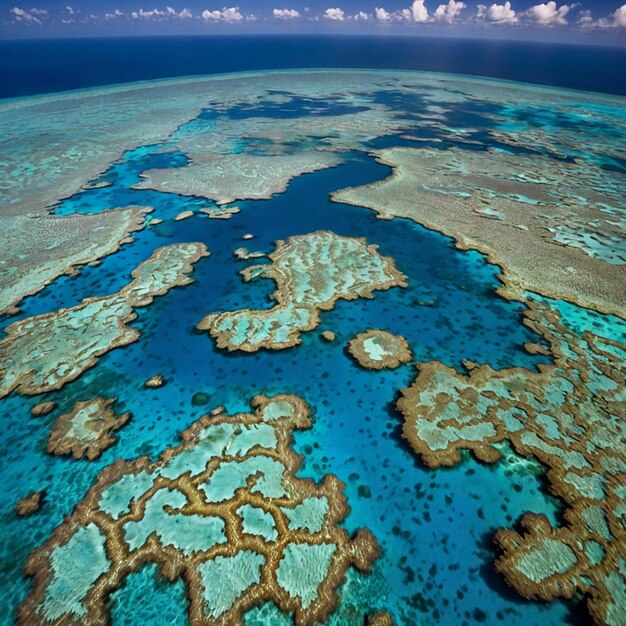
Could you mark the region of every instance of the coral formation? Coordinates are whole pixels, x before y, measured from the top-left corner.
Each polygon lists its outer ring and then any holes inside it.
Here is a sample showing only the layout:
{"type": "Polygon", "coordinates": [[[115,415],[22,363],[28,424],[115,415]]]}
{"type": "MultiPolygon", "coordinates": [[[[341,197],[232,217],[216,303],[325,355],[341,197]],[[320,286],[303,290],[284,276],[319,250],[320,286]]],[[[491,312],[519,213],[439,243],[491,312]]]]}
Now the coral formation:
{"type": "Polygon", "coordinates": [[[145,456],[132,462],[119,461],[103,470],[92,488],[46,543],[29,557],[24,571],[34,577],[34,588],[20,608],[18,623],[33,626],[57,623],[101,625],[107,624],[107,597],[146,562],[156,563],[167,580],[182,578],[188,588],[190,625],[242,624],[244,611],[271,600],[284,612],[292,613],[298,626],[312,625],[325,619],[338,603],[337,591],[350,565],[367,572],[378,553],[378,545],[369,531],[360,529],[352,538],[339,525],[349,511],[343,492],[344,485],[334,475],[327,475],[320,484],[295,477],[302,459],[291,450],[292,430],[311,427],[309,407],[297,396],[282,395],[271,397],[258,396],[252,400],[253,413],[201,418],[182,434],[183,444],[165,451],[156,463],[145,456]]]}
{"type": "Polygon", "coordinates": [[[117,416],[110,406],[116,402],[116,398],[105,399],[97,397],[90,400],[76,403],[71,412],[63,415],[58,418],[51,432],[46,449],[48,453],[58,455],[71,455],[76,459],[85,458],[90,461],[99,457],[104,450],[116,443],[116,439],[113,433],[123,427],[131,418],[130,412],[117,416]]]}
{"type": "Polygon", "coordinates": [[[31,416],[38,417],[46,415],[53,411],[57,406],[56,402],[52,401],[45,401],[34,405],[31,409],[31,416]]]}
{"type": "Polygon", "coordinates": [[[146,214],[153,209],[141,207],[130,207],[123,209],[116,209],[89,215],[74,215],[63,217],[30,214],[20,215],[0,215],[0,248],[3,254],[0,266],[0,313],[16,313],[18,304],[25,296],[35,294],[61,275],[75,273],[78,266],[92,262],[117,251],[121,245],[131,240],[130,235],[143,227],[146,214]]]}
{"type": "Polygon", "coordinates": [[[522,520],[523,534],[510,530],[499,530],[494,539],[503,552],[495,564],[508,583],[526,598],[549,600],[559,597],[571,598],[577,590],[588,596],[589,610],[596,624],[622,625],[620,616],[626,615],[626,566],[623,550],[626,540],[626,426],[624,420],[626,401],[626,342],[587,330],[580,337],[559,314],[540,299],[530,300],[526,323],[548,340],[555,361],[553,365],[540,365],[537,373],[520,368],[496,371],[486,365],[474,367],[466,377],[437,362],[422,365],[413,386],[403,391],[397,407],[405,417],[403,436],[429,467],[451,466],[461,462],[461,451],[469,450],[481,461],[492,462],[499,458],[498,442],[509,441],[518,455],[533,457],[549,469],[547,476],[551,492],[565,502],[564,527],[552,528],[545,517],[528,514],[522,520]]]}
{"type": "Polygon", "coordinates": [[[390,614],[386,611],[380,611],[380,612],[367,616],[367,626],[393,626],[393,620],[390,614]]]}
{"type": "Polygon", "coordinates": [[[378,370],[396,368],[403,364],[410,362],[412,355],[410,347],[405,338],[379,329],[370,330],[355,336],[348,344],[348,350],[355,360],[364,368],[378,370]]]}
{"type": "Polygon", "coordinates": [[[194,215],[193,211],[189,210],[187,210],[181,212],[175,216],[174,220],[177,221],[181,221],[189,218],[193,216],[194,215]]]}
{"type": "Polygon", "coordinates": [[[242,260],[248,260],[258,258],[262,258],[266,256],[263,252],[253,252],[249,251],[246,247],[239,247],[233,250],[233,254],[237,259],[242,260]]]}
{"type": "Polygon", "coordinates": [[[157,374],[147,379],[144,383],[144,387],[148,389],[155,389],[160,388],[165,385],[165,379],[162,374],[157,374]]]}
{"type": "Polygon", "coordinates": [[[13,323],[6,330],[7,335],[0,343],[0,399],[15,389],[24,394],[34,395],[57,389],[80,376],[84,371],[96,364],[100,356],[113,349],[136,341],[141,333],[127,324],[136,317],[135,308],[148,306],[155,297],[163,295],[175,287],[189,284],[193,280],[188,276],[195,262],[209,254],[204,244],[198,243],[174,244],[157,249],[152,256],[132,272],[132,281],[117,293],[107,296],[87,299],[77,306],[27,318],[13,323]]]}
{"type": "Polygon", "coordinates": [[[29,516],[37,512],[41,507],[43,499],[45,495],[45,490],[35,492],[35,490],[17,502],[15,508],[16,515],[23,517],[29,516]]]}
{"type": "Polygon", "coordinates": [[[189,146],[186,151],[193,159],[192,164],[179,168],[147,171],[142,174],[143,180],[134,187],[138,189],[150,189],[183,195],[202,196],[213,200],[220,204],[227,204],[237,200],[250,199],[266,199],[277,193],[283,192],[291,179],[297,176],[337,165],[340,161],[334,154],[321,152],[299,153],[288,156],[263,156],[248,154],[216,154],[211,150],[214,140],[211,136],[208,149],[200,146],[202,137],[193,139],[193,146],[189,146]]]}
{"type": "Polygon", "coordinates": [[[210,314],[197,325],[199,329],[209,331],[216,340],[218,347],[253,352],[263,347],[270,349],[281,349],[293,346],[300,342],[300,333],[311,330],[319,324],[319,311],[332,309],[338,299],[372,298],[374,290],[384,290],[394,286],[406,287],[406,277],[396,269],[392,259],[378,254],[377,247],[357,238],[342,237],[330,232],[320,231],[310,234],[292,237],[285,242],[277,242],[275,252],[268,256],[272,264],[251,266],[241,272],[246,282],[259,277],[274,279],[278,288],[272,297],[277,304],[269,310],[245,310],[210,314]]]}
{"type": "Polygon", "coordinates": [[[239,207],[235,206],[230,207],[225,207],[218,209],[199,209],[200,213],[206,214],[208,218],[213,219],[227,220],[232,218],[232,216],[238,214],[240,211],[239,207]]]}
{"type": "Polygon", "coordinates": [[[509,292],[520,298],[526,289],[586,305],[626,317],[626,293],[623,288],[623,265],[626,261],[626,251],[622,244],[623,231],[626,226],[626,203],[616,178],[620,176],[583,163],[560,163],[556,169],[544,157],[453,149],[444,150],[401,148],[391,148],[377,152],[378,160],[394,168],[392,176],[386,180],[361,187],[341,190],[331,195],[333,200],[374,209],[381,218],[406,217],[454,238],[459,247],[478,249],[503,268],[509,292]],[[484,218],[490,218],[489,227],[485,227],[484,218]]]}

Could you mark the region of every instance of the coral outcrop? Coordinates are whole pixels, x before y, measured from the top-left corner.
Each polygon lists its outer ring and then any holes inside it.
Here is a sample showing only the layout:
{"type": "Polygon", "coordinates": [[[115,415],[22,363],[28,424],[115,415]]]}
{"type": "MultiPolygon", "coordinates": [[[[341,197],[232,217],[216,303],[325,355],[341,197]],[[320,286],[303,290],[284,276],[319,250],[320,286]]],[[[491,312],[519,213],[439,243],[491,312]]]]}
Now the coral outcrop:
{"type": "Polygon", "coordinates": [[[135,461],[119,461],[103,470],[92,488],[45,544],[29,557],[24,571],[35,578],[32,591],[20,608],[18,622],[23,626],[43,626],[53,624],[103,626],[108,622],[108,596],[123,583],[126,576],[148,563],[156,563],[167,580],[182,578],[187,587],[190,626],[243,624],[243,614],[252,607],[270,601],[293,616],[299,626],[313,625],[325,619],[337,607],[337,591],[350,565],[367,572],[379,551],[371,532],[361,529],[352,537],[339,525],[349,511],[343,492],[344,484],[329,474],[319,484],[295,476],[302,459],[291,450],[293,430],[311,427],[309,407],[297,396],[281,395],[270,398],[258,395],[252,402],[254,412],[201,418],[182,434],[182,444],[165,451],[156,463],[145,456],[135,461]]]}
{"type": "Polygon", "coordinates": [[[113,433],[123,427],[131,418],[130,412],[118,416],[110,407],[116,402],[116,398],[105,399],[98,397],[88,401],[76,403],[71,412],[63,415],[58,418],[51,432],[46,449],[48,453],[58,455],[71,455],[76,459],[84,458],[91,460],[98,458],[105,449],[117,442],[113,433]]]}
{"type": "Polygon", "coordinates": [[[82,303],[74,307],[23,319],[12,324],[6,330],[7,335],[0,343],[0,399],[15,389],[23,394],[35,395],[57,389],[80,376],[83,372],[97,363],[99,357],[113,349],[136,341],[141,333],[128,324],[136,317],[135,309],[149,305],[155,297],[163,295],[175,287],[189,284],[192,280],[189,276],[195,262],[209,254],[204,243],[183,243],[158,248],[152,256],[132,272],[132,281],[117,293],[108,296],[85,299],[82,303]]]}
{"type": "Polygon", "coordinates": [[[273,279],[278,287],[273,297],[277,305],[268,310],[245,310],[210,314],[197,325],[200,330],[208,330],[216,340],[218,347],[249,352],[264,348],[278,350],[300,344],[300,334],[318,327],[320,311],[332,309],[338,299],[352,300],[359,297],[372,298],[374,290],[385,290],[395,286],[406,287],[406,277],[396,268],[392,259],[378,254],[376,245],[369,245],[363,239],[340,236],[328,231],[319,231],[310,234],[292,237],[285,241],[277,242],[275,251],[269,257],[271,264],[251,266],[241,272],[246,282],[260,277],[273,279]]]}
{"type": "Polygon", "coordinates": [[[544,516],[529,514],[521,518],[522,533],[502,529],[494,537],[501,551],[495,566],[510,585],[526,598],[549,600],[561,597],[570,598],[578,591],[587,596],[590,613],[597,624],[622,626],[626,608],[626,435],[626,343],[588,330],[580,337],[543,301],[531,301],[526,322],[548,341],[555,360],[554,365],[540,365],[537,373],[520,368],[496,371],[487,366],[475,366],[466,377],[437,362],[421,365],[418,377],[410,388],[404,390],[397,406],[404,416],[403,436],[430,468],[459,464],[462,451],[469,451],[482,461],[492,462],[501,457],[496,445],[506,440],[523,457],[534,457],[547,468],[550,491],[565,503],[564,526],[553,528],[544,516]]]}
{"type": "Polygon", "coordinates": [[[369,330],[356,336],[348,343],[348,350],[354,359],[364,368],[377,370],[386,369],[394,369],[403,364],[410,362],[412,354],[409,344],[405,338],[379,329],[369,330]]]}

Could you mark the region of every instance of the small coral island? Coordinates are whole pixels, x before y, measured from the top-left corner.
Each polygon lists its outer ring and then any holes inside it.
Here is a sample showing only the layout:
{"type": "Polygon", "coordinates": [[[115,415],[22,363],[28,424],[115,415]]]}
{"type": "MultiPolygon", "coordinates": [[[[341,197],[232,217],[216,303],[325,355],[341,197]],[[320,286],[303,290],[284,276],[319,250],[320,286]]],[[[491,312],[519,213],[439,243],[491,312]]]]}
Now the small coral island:
{"type": "Polygon", "coordinates": [[[355,360],[364,368],[377,370],[386,369],[394,369],[403,364],[410,362],[412,355],[410,347],[407,341],[404,337],[381,330],[368,330],[367,332],[356,335],[348,344],[348,350],[355,360]]]}
{"type": "Polygon", "coordinates": [[[76,403],[72,411],[59,417],[50,435],[46,449],[48,453],[58,455],[71,455],[76,459],[86,458],[92,460],[98,458],[104,450],[114,444],[116,440],[112,433],[125,425],[132,416],[128,413],[117,416],[110,407],[115,403],[116,398],[105,399],[98,397],[88,401],[76,403]]]}
{"type": "Polygon", "coordinates": [[[372,298],[374,290],[385,290],[395,286],[406,287],[406,277],[396,269],[393,259],[379,255],[375,245],[368,245],[363,239],[339,236],[331,232],[321,231],[277,242],[275,252],[270,255],[271,265],[259,265],[248,267],[241,272],[246,282],[259,277],[274,279],[278,288],[273,297],[277,305],[268,310],[245,310],[209,314],[198,325],[199,330],[208,330],[216,340],[219,348],[252,352],[265,348],[277,350],[291,347],[300,343],[300,333],[314,329],[320,324],[319,311],[331,310],[339,299],[352,300],[359,297],[372,298]]]}

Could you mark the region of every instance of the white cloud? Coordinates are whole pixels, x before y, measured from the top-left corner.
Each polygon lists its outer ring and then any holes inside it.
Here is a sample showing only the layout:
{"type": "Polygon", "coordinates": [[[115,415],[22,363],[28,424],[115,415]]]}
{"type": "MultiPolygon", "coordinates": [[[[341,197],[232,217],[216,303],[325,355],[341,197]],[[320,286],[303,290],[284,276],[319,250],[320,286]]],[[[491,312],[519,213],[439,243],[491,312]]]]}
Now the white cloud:
{"type": "MultiPolygon", "coordinates": [[[[129,15],[134,19],[165,19],[169,18],[190,19],[194,16],[188,8],[184,8],[178,13],[174,8],[167,6],[165,10],[155,9],[146,11],[140,8],[139,11],[134,11],[129,15]]],[[[117,11],[113,14],[108,14],[104,17],[110,16],[115,17],[123,15],[122,13],[117,11]]]]}
{"type": "Polygon", "coordinates": [[[427,8],[425,6],[425,0],[414,0],[411,6],[394,12],[387,11],[385,8],[380,7],[376,7],[375,12],[375,16],[377,20],[386,23],[394,21],[404,21],[420,23],[426,22],[430,20],[427,8]]]}
{"type": "MultiPolygon", "coordinates": [[[[105,19],[109,20],[110,19],[115,19],[121,17],[125,15],[121,10],[117,9],[116,9],[111,13],[105,13],[105,19]]],[[[89,16],[93,19],[94,19],[98,16],[92,15],[89,16]]]]}
{"type": "Polygon", "coordinates": [[[624,4],[614,12],[612,16],[613,18],[613,23],[615,27],[626,28],[626,4],[624,4]]]}
{"type": "Polygon", "coordinates": [[[447,5],[443,4],[439,5],[434,14],[434,20],[441,21],[451,24],[467,5],[463,1],[449,0],[447,5]]]}
{"type": "Polygon", "coordinates": [[[488,7],[484,4],[478,5],[476,15],[477,18],[482,19],[495,24],[514,24],[519,22],[516,11],[511,8],[511,2],[507,0],[503,5],[493,4],[488,7]]]}
{"type": "Polygon", "coordinates": [[[582,28],[626,28],[626,4],[624,4],[607,17],[601,18],[596,21],[592,19],[591,11],[581,11],[579,18],[577,22],[578,26],[582,28]]]}
{"type": "Polygon", "coordinates": [[[358,13],[350,17],[354,20],[357,21],[368,21],[371,19],[370,15],[362,11],[359,11],[358,13]]]}
{"type": "Polygon", "coordinates": [[[375,13],[376,19],[382,22],[390,22],[393,18],[392,14],[387,11],[383,8],[376,7],[375,9],[375,13]]]}
{"type": "Polygon", "coordinates": [[[273,14],[274,18],[279,19],[287,20],[292,19],[296,19],[300,18],[300,14],[297,10],[293,9],[273,9],[273,14]]]}
{"type": "Polygon", "coordinates": [[[133,19],[137,19],[141,18],[146,19],[150,19],[154,17],[158,17],[166,15],[166,11],[161,11],[157,9],[146,11],[140,8],[138,12],[134,11],[130,14],[133,19]]]}
{"type": "Polygon", "coordinates": [[[536,5],[527,10],[526,15],[530,19],[538,24],[547,26],[554,25],[567,25],[566,16],[575,5],[563,5],[557,8],[557,4],[554,0],[550,0],[549,2],[536,5]]]}
{"type": "Polygon", "coordinates": [[[243,16],[239,11],[239,7],[232,7],[228,8],[224,7],[221,11],[219,10],[210,11],[205,9],[200,16],[206,21],[221,21],[233,23],[234,22],[239,22],[243,20],[243,16]]]}
{"type": "Polygon", "coordinates": [[[324,18],[333,21],[344,21],[345,17],[345,14],[343,10],[339,8],[327,8],[323,15],[324,18]]]}
{"type": "Polygon", "coordinates": [[[405,14],[405,17],[409,17],[414,21],[419,23],[422,22],[426,22],[429,18],[427,9],[425,6],[425,0],[414,0],[414,1],[409,9],[402,12],[405,14]],[[408,16],[406,14],[407,11],[408,16]]]}
{"type": "Polygon", "coordinates": [[[72,15],[76,13],[76,11],[72,6],[68,5],[65,7],[65,11],[69,14],[72,15]]]}
{"type": "Polygon", "coordinates": [[[14,17],[16,21],[31,24],[40,24],[43,22],[36,16],[43,16],[48,14],[47,10],[34,8],[29,10],[25,10],[17,6],[10,9],[9,11],[14,17]]]}
{"type": "Polygon", "coordinates": [[[194,17],[190,9],[184,8],[177,13],[173,8],[168,6],[166,9],[168,16],[175,17],[183,19],[190,19],[194,17]]]}

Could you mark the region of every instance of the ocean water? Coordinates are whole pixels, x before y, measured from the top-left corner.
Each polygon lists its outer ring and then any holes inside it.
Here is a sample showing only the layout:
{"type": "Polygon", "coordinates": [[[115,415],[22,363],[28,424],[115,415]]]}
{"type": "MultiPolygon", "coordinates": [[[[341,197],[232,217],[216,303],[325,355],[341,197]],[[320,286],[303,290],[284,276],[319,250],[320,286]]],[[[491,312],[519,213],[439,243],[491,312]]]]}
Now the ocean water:
{"type": "Polygon", "coordinates": [[[0,41],[0,98],[52,92],[148,79],[263,69],[294,68],[335,68],[409,69],[465,74],[608,93],[626,94],[626,48],[568,45],[514,41],[471,40],[424,37],[342,36],[286,35],[282,36],[140,37],[88,39],[10,40],[0,41]]]}

